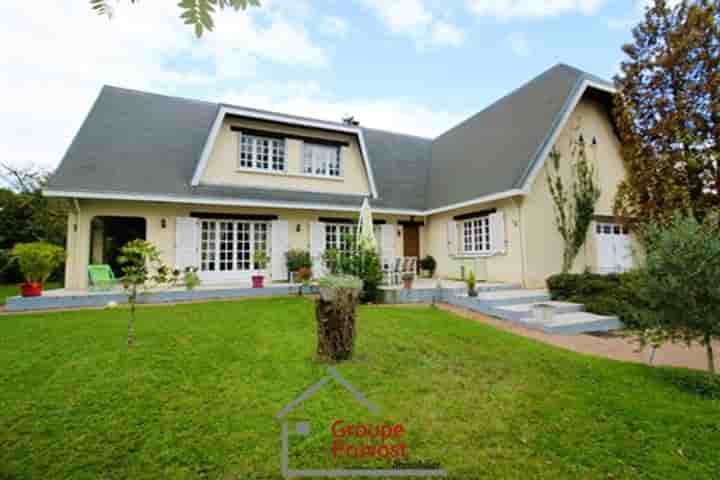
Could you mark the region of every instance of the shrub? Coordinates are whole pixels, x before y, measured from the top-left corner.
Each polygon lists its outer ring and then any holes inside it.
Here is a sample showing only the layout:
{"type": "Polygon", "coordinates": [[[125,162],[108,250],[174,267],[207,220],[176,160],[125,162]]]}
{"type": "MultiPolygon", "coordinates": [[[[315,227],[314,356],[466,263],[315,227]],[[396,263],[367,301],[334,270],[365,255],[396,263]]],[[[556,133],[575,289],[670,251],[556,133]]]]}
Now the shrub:
{"type": "Polygon", "coordinates": [[[546,281],[548,289],[553,300],[574,302],[583,304],[588,312],[602,315],[616,315],[629,327],[637,326],[638,312],[647,307],[647,303],[639,298],[639,274],[636,270],[619,274],[610,274],[604,275],[588,273],[576,274],[559,274],[549,277],[546,281]]]}
{"type": "Polygon", "coordinates": [[[420,262],[420,268],[429,272],[430,277],[433,277],[437,267],[437,263],[435,259],[430,255],[425,256],[420,262]]]}
{"type": "Polygon", "coordinates": [[[363,287],[363,283],[360,278],[350,275],[329,275],[318,280],[318,286],[322,288],[331,288],[354,289],[360,289],[363,287]]]}
{"type": "Polygon", "coordinates": [[[30,243],[19,243],[14,246],[10,253],[11,258],[17,263],[21,271],[26,282],[31,283],[44,283],[63,261],[65,252],[61,247],[44,242],[34,242],[30,243]]]}
{"type": "Polygon", "coordinates": [[[297,272],[303,268],[312,268],[312,262],[310,253],[308,251],[300,249],[290,249],[286,254],[286,262],[287,268],[289,272],[297,272]]]}
{"type": "Polygon", "coordinates": [[[362,250],[356,248],[353,238],[349,239],[351,246],[349,251],[341,251],[333,249],[326,250],[323,256],[323,262],[330,272],[334,275],[345,274],[357,276],[363,281],[363,290],[361,300],[364,302],[373,302],[377,300],[379,296],[379,287],[382,281],[383,275],[379,257],[376,251],[372,250],[362,250]]]}

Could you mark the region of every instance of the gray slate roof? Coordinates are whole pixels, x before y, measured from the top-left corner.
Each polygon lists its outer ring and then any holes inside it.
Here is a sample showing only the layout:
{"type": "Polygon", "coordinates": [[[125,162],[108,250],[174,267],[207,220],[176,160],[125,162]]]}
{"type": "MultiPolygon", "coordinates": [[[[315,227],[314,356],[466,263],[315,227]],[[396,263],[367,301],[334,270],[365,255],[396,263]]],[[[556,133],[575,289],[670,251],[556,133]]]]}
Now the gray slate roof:
{"type": "MultiPolygon", "coordinates": [[[[434,140],[367,128],[362,129],[379,196],[372,203],[374,207],[416,210],[431,209],[519,187],[568,103],[584,79],[601,80],[566,65],[557,65],[434,140]]],[[[359,207],[363,197],[354,195],[310,193],[267,188],[198,186],[192,187],[190,183],[204,144],[221,104],[210,103],[105,86],[47,186],[49,190],[81,191],[286,202],[309,203],[359,207]]]]}

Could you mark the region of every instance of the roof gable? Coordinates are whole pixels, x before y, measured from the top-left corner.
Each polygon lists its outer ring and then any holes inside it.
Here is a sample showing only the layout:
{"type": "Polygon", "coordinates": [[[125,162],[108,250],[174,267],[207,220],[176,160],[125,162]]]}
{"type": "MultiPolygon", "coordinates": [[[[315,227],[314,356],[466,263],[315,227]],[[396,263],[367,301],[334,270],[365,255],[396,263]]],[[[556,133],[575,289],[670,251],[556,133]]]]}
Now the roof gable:
{"type": "Polygon", "coordinates": [[[495,193],[518,188],[527,169],[538,153],[583,78],[583,72],[560,64],[547,71],[435,139],[432,144],[432,158],[427,191],[427,207],[431,209],[463,202],[495,193]]]}

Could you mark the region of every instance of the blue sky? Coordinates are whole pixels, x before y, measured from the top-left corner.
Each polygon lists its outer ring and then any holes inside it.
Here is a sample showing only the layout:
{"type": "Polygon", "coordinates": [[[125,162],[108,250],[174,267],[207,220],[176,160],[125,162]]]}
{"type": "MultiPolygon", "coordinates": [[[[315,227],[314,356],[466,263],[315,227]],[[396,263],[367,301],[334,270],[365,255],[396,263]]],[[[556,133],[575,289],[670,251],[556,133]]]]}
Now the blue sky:
{"type": "Polygon", "coordinates": [[[346,114],[354,114],[364,125],[427,136],[435,136],[560,61],[610,79],[623,57],[619,47],[630,38],[630,29],[649,0],[265,0],[261,9],[219,15],[216,31],[199,40],[178,20],[175,0],[144,1],[134,6],[127,0],[119,2],[112,22],[91,13],[86,0],[52,2],[40,9],[22,0],[5,0],[0,7],[0,42],[9,49],[0,59],[3,76],[0,81],[4,107],[0,114],[0,159],[19,164],[31,162],[49,167],[57,165],[103,83],[206,100],[226,102],[335,120],[346,114]]]}

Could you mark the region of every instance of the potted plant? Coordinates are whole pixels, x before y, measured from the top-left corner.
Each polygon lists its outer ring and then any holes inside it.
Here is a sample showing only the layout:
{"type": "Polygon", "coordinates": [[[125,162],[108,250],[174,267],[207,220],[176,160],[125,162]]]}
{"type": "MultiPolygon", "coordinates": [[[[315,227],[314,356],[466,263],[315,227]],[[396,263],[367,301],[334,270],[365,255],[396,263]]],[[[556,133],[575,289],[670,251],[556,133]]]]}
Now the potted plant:
{"type": "Polygon", "coordinates": [[[264,272],[269,262],[269,257],[267,253],[263,250],[259,250],[254,253],[253,262],[255,266],[256,271],[252,277],[252,288],[264,288],[264,272]]]}
{"type": "Polygon", "coordinates": [[[184,271],[183,278],[183,282],[185,286],[186,290],[191,291],[201,284],[201,280],[198,274],[198,267],[186,267],[184,271]]]}
{"type": "Polygon", "coordinates": [[[413,282],[414,278],[414,274],[410,272],[407,272],[402,274],[402,279],[404,284],[404,288],[407,289],[411,289],[412,287],[413,282]]]}
{"type": "Polygon", "coordinates": [[[290,277],[290,281],[293,283],[301,282],[298,275],[301,269],[306,268],[311,268],[312,264],[310,253],[308,251],[300,249],[291,249],[286,254],[286,264],[290,277]]]}
{"type": "Polygon", "coordinates": [[[476,279],[474,271],[470,271],[466,280],[466,283],[468,291],[468,296],[471,297],[477,297],[476,284],[476,279]]]}
{"type": "Polygon", "coordinates": [[[295,281],[301,283],[298,291],[300,295],[302,295],[303,289],[309,286],[312,278],[312,269],[309,267],[301,267],[296,273],[295,277],[295,281]]]}
{"type": "Polygon", "coordinates": [[[420,262],[420,266],[423,271],[427,272],[427,275],[431,278],[433,277],[437,267],[437,263],[435,259],[430,255],[425,256],[420,262]]]}
{"type": "Polygon", "coordinates": [[[60,266],[64,258],[64,250],[60,247],[44,242],[34,242],[32,243],[19,243],[15,245],[10,254],[12,259],[18,263],[21,272],[25,278],[25,282],[20,285],[22,297],[30,297],[42,295],[43,284],[56,268],[60,266]]]}

